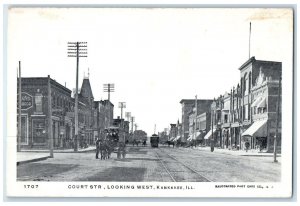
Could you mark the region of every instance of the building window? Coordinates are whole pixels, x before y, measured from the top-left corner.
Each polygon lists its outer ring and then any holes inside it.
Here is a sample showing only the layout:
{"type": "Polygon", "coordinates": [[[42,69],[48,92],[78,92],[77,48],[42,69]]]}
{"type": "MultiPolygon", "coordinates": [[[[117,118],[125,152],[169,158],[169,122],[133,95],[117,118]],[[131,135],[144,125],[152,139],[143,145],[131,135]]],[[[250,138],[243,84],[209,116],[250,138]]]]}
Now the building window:
{"type": "Polygon", "coordinates": [[[36,94],[35,99],[36,112],[42,113],[42,96],[43,98],[42,94],[36,94]]]}
{"type": "Polygon", "coordinates": [[[228,121],[228,115],[226,113],[224,116],[224,123],[227,123],[228,121]]]}
{"type": "Polygon", "coordinates": [[[45,128],[45,120],[43,119],[33,119],[32,122],[32,133],[33,143],[42,144],[46,143],[46,137],[47,139],[45,128]]]}
{"type": "Polygon", "coordinates": [[[249,86],[248,91],[249,95],[251,93],[252,81],[251,82],[252,78],[252,76],[251,78],[252,74],[250,71],[249,75],[249,79],[248,77],[249,81],[249,86]]]}
{"type": "Polygon", "coordinates": [[[21,144],[24,145],[28,145],[28,119],[27,115],[21,115],[21,144]]]}
{"type": "Polygon", "coordinates": [[[249,81],[247,74],[248,73],[245,73],[244,78],[244,86],[243,90],[245,95],[248,94],[248,79],[249,81]]]}

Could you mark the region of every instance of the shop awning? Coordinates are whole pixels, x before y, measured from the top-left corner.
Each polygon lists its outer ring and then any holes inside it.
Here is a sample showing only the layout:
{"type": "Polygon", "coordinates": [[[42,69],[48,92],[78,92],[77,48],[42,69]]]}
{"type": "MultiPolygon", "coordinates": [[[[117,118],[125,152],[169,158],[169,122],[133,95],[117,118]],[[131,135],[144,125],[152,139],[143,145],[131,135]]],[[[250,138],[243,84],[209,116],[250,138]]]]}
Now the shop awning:
{"type": "Polygon", "coordinates": [[[200,137],[203,137],[201,132],[196,132],[196,139],[198,140],[203,138],[200,137]]]}
{"type": "Polygon", "coordinates": [[[176,137],[173,137],[169,139],[169,141],[173,141],[176,137]]]}
{"type": "Polygon", "coordinates": [[[263,98],[257,105],[258,108],[266,108],[266,98],[263,98]]]}
{"type": "Polygon", "coordinates": [[[171,141],[176,141],[181,138],[180,137],[180,136],[178,136],[171,141]]]}
{"type": "Polygon", "coordinates": [[[262,97],[258,97],[258,99],[257,97],[251,105],[251,107],[257,107],[258,103],[262,100],[262,97]]]}
{"type": "Polygon", "coordinates": [[[261,120],[255,121],[243,134],[242,132],[242,136],[261,136],[259,137],[267,136],[267,127],[266,122],[267,124],[267,119],[263,120],[261,120]]]}
{"type": "MultiPolygon", "coordinates": [[[[210,139],[212,135],[212,130],[211,130],[205,135],[204,139],[210,139]]],[[[213,129],[213,133],[215,133],[216,129],[213,129]]]]}

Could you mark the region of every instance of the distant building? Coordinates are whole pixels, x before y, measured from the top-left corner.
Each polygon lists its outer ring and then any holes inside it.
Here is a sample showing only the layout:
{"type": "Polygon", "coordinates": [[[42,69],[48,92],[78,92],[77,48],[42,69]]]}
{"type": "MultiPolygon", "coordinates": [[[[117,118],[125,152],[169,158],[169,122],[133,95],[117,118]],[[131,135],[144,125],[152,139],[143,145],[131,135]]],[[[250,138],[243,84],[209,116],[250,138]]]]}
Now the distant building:
{"type": "Polygon", "coordinates": [[[210,111],[203,113],[197,116],[197,123],[196,127],[197,129],[200,133],[200,144],[205,144],[205,139],[204,139],[207,134],[210,130],[211,124],[211,115],[210,111]]]}
{"type": "Polygon", "coordinates": [[[104,139],[105,135],[104,134],[104,130],[109,127],[113,125],[113,115],[114,105],[108,100],[102,100],[100,101],[94,101],[94,107],[96,110],[97,118],[97,125],[98,133],[100,138],[104,139]]]}
{"type": "Polygon", "coordinates": [[[242,103],[241,94],[241,89],[239,84],[237,84],[237,86],[232,88],[230,96],[231,101],[230,106],[230,136],[231,148],[234,149],[240,148],[241,142],[241,129],[242,123],[241,114],[242,116],[241,107],[241,101],[242,103]]]}
{"type": "Polygon", "coordinates": [[[231,140],[230,129],[231,123],[230,119],[231,111],[231,94],[230,94],[226,92],[223,97],[223,104],[221,112],[221,119],[222,137],[222,141],[223,139],[222,146],[224,148],[231,148],[231,140]]]}
{"type": "Polygon", "coordinates": [[[170,127],[169,140],[174,140],[175,141],[180,138],[178,135],[178,130],[177,129],[179,128],[175,127],[178,125],[174,124],[170,124],[170,127]]]}
{"type": "Polygon", "coordinates": [[[91,145],[95,143],[96,136],[98,136],[97,123],[97,112],[95,108],[94,107],[94,99],[92,90],[88,76],[87,78],[86,76],[83,80],[80,92],[78,95],[78,100],[79,102],[78,106],[79,110],[78,114],[79,128],[80,137],[79,138],[79,143],[81,146],[84,142],[91,145]]]}
{"type": "Polygon", "coordinates": [[[145,131],[141,130],[135,130],[133,134],[133,139],[134,139],[138,141],[142,141],[141,142],[146,140],[147,142],[147,133],[145,131]]]}
{"type": "MultiPolygon", "coordinates": [[[[182,99],[180,102],[182,106],[182,131],[181,142],[186,142],[189,136],[190,124],[189,115],[190,117],[191,111],[193,111],[193,107],[195,107],[195,99],[182,99]]],[[[197,102],[197,115],[202,113],[207,112],[210,110],[210,106],[213,100],[204,100],[198,99],[197,102]]]]}

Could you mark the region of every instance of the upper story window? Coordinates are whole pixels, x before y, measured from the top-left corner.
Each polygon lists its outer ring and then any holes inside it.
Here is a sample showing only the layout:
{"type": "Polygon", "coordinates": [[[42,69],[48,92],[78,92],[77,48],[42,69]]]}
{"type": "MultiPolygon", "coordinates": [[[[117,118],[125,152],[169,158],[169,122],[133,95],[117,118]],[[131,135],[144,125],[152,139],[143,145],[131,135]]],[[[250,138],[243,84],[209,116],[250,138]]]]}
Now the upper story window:
{"type": "Polygon", "coordinates": [[[243,90],[245,95],[249,94],[248,93],[249,79],[247,73],[245,73],[244,77],[244,81],[243,90]]]}
{"type": "Polygon", "coordinates": [[[250,71],[248,79],[249,80],[248,93],[250,94],[251,93],[252,83],[252,74],[250,71]]]}
{"type": "Polygon", "coordinates": [[[228,114],[225,114],[224,117],[224,123],[227,123],[228,121],[228,114]]]}

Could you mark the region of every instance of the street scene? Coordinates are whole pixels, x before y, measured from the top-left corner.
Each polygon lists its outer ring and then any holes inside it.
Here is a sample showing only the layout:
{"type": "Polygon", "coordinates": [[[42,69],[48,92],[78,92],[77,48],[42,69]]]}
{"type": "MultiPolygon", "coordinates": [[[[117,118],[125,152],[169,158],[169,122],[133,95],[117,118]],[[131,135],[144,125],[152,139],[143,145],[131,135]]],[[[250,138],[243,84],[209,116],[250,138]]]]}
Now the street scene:
{"type": "Polygon", "coordinates": [[[281,51],[292,51],[284,38],[291,39],[292,12],[268,9],[220,10],[195,9],[187,11],[180,9],[153,10],[87,9],[78,10],[56,9],[32,9],[21,11],[17,8],[11,10],[10,34],[14,34],[18,38],[10,39],[11,51],[16,51],[10,56],[9,67],[18,68],[11,72],[14,80],[9,83],[17,94],[10,105],[16,132],[8,137],[11,142],[16,142],[16,180],[20,182],[27,181],[52,182],[83,181],[118,182],[282,182],[282,146],[293,137],[285,137],[282,128],[283,71],[290,68],[290,53],[281,51]],[[46,56],[38,53],[40,46],[46,47],[46,56]],[[256,16],[266,15],[262,20],[256,16]],[[37,46],[32,50],[31,43],[37,46]],[[79,22],[83,29],[77,28],[79,22]],[[24,27],[34,30],[29,32],[24,27]]]}
{"type": "Polygon", "coordinates": [[[87,181],[122,182],[256,182],[280,182],[281,164],[274,164],[272,161],[272,156],[264,156],[244,153],[239,155],[219,152],[212,153],[204,148],[195,149],[187,148],[174,148],[166,146],[162,146],[158,148],[144,147],[143,146],[135,147],[129,146],[127,155],[125,159],[117,159],[117,154],[113,153],[110,159],[100,161],[94,158],[94,152],[76,153],[61,153],[55,154],[55,158],[50,158],[42,161],[22,164],[17,167],[18,181],[87,181]]]}

